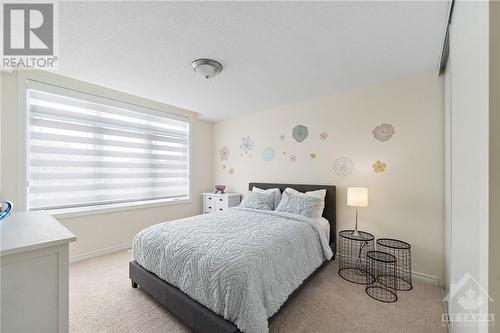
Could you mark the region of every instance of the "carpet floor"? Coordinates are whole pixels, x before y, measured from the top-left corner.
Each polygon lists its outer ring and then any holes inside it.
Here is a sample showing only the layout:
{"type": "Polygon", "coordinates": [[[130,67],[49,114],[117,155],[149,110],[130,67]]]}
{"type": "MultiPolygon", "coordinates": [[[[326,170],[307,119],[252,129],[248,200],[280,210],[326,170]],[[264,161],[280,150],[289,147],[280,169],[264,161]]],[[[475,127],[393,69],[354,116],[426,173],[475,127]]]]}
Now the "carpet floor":
{"type": "MultiPolygon", "coordinates": [[[[336,262],[331,262],[307,284],[270,324],[270,333],[349,332],[361,333],[366,332],[413,332],[424,333],[445,332],[441,324],[441,316],[443,312],[441,288],[414,280],[414,290],[398,293],[398,302],[389,304],[379,302],[369,297],[362,286],[347,282],[338,276],[336,262]]],[[[128,277],[128,264],[131,254],[127,251],[123,251],[79,262],[70,265],[70,332],[157,332],[180,333],[191,332],[188,328],[139,288],[132,289],[128,277]]]]}

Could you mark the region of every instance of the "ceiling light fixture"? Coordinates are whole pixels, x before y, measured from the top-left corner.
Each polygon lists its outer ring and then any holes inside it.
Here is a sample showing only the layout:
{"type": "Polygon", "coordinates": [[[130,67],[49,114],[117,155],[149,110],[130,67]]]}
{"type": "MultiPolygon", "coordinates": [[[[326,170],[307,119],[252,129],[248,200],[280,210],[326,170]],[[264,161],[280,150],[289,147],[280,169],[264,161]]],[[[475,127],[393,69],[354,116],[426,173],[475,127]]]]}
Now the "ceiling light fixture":
{"type": "Polygon", "coordinates": [[[220,74],[223,68],[223,66],[218,62],[214,60],[210,59],[198,59],[193,61],[191,65],[192,65],[193,70],[199,75],[207,79],[211,79],[220,74]]]}

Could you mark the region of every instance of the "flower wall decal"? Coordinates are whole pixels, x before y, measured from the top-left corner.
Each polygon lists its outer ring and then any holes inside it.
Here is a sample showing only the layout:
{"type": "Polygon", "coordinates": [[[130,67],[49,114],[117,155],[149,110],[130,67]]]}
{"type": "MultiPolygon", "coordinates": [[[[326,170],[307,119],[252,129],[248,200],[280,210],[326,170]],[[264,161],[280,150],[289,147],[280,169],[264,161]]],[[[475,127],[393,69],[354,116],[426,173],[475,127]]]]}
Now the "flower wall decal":
{"type": "Polygon", "coordinates": [[[262,158],[263,156],[264,161],[272,161],[275,157],[276,155],[274,149],[268,146],[266,147],[265,147],[262,153],[262,158]]]}
{"type": "Polygon", "coordinates": [[[336,174],[343,177],[347,176],[351,174],[353,170],[353,164],[352,160],[346,157],[343,157],[336,160],[335,161],[333,165],[333,168],[336,174]]]}
{"type": "Polygon", "coordinates": [[[292,135],[295,140],[300,143],[301,142],[305,140],[308,136],[308,129],[306,126],[300,125],[298,125],[293,128],[292,135]]]}
{"type": "Polygon", "coordinates": [[[317,158],[317,154],[315,153],[310,153],[310,158],[312,159],[316,159],[317,158]]]}
{"type": "Polygon", "coordinates": [[[289,157],[291,162],[296,162],[296,155],[292,154],[291,153],[290,157],[289,157]]]}
{"type": "Polygon", "coordinates": [[[229,148],[227,146],[223,146],[219,151],[220,160],[224,161],[227,160],[228,160],[230,152],[229,148]]]}
{"type": "Polygon", "coordinates": [[[230,168],[228,173],[230,174],[228,175],[234,175],[235,171],[235,169],[234,168],[230,168]]]}
{"type": "Polygon", "coordinates": [[[390,124],[387,124],[383,123],[373,129],[372,134],[376,139],[382,142],[388,141],[395,133],[394,127],[390,124]]]}
{"type": "Polygon", "coordinates": [[[241,155],[246,154],[244,155],[249,155],[251,158],[251,152],[253,149],[254,141],[248,136],[246,137],[242,137],[242,143],[240,146],[242,153],[241,155]]]}
{"type": "Polygon", "coordinates": [[[285,141],[286,137],[284,134],[281,134],[279,138],[280,138],[281,141],[285,141]]]}
{"type": "Polygon", "coordinates": [[[375,173],[381,173],[385,171],[386,169],[386,163],[378,160],[372,164],[372,167],[375,173]]]}
{"type": "Polygon", "coordinates": [[[321,133],[320,134],[320,140],[325,141],[328,139],[328,134],[327,132],[323,132],[321,133]]]}

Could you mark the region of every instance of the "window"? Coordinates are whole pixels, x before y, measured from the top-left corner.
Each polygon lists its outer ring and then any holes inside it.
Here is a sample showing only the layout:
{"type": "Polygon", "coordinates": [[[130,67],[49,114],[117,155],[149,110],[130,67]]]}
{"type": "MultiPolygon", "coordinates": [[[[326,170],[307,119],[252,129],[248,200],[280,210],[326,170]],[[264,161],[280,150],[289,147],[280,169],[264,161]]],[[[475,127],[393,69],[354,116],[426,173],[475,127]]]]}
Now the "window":
{"type": "Polygon", "coordinates": [[[176,200],[189,199],[189,136],[190,124],[188,118],[166,113],[87,94],[34,82],[30,82],[27,98],[29,116],[28,179],[28,209],[32,210],[72,208],[167,199],[176,200]]]}

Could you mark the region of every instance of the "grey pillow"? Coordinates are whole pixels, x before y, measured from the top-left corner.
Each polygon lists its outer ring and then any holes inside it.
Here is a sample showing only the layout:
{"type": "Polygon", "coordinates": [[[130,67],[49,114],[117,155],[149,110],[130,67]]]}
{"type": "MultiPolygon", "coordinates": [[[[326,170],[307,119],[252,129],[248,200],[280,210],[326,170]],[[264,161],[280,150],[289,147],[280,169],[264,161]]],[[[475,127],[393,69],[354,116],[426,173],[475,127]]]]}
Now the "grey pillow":
{"type": "Polygon", "coordinates": [[[297,214],[312,218],[314,218],[316,213],[323,203],[322,199],[316,197],[304,196],[299,196],[285,191],[282,195],[282,198],[276,210],[279,211],[297,214]]]}
{"type": "Polygon", "coordinates": [[[274,206],[274,194],[271,192],[266,193],[264,192],[251,192],[249,191],[244,197],[240,204],[241,207],[254,209],[267,210],[273,210],[274,206]]]}

